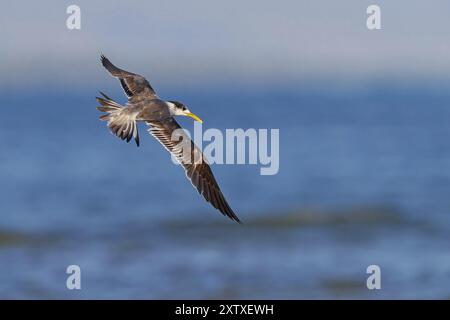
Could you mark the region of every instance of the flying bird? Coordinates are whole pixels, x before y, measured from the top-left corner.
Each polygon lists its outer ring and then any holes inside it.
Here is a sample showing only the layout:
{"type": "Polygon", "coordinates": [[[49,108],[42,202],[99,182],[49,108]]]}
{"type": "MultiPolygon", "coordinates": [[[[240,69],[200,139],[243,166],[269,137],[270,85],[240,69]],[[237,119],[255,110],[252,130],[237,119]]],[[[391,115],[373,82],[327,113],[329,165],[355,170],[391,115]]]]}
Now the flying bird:
{"type": "Polygon", "coordinates": [[[148,127],[148,132],[160,142],[177,160],[183,167],[187,177],[202,196],[224,215],[235,221],[240,223],[239,219],[226,201],[206,159],[201,151],[186,134],[173,116],[188,116],[201,123],[203,121],[193,113],[182,103],[174,100],[166,101],[160,98],[150,84],[143,76],[123,70],[115,66],[105,56],[101,55],[101,63],[113,77],[118,78],[128,100],[125,106],[121,105],[100,91],[103,98],[96,97],[97,102],[101,104],[97,109],[107,114],[100,116],[100,120],[106,121],[109,128],[116,136],[128,142],[134,139],[138,147],[140,143],[137,122],[144,122],[148,127]],[[189,144],[189,152],[183,152],[178,141],[172,141],[172,133],[176,130],[184,142],[189,144]]]}

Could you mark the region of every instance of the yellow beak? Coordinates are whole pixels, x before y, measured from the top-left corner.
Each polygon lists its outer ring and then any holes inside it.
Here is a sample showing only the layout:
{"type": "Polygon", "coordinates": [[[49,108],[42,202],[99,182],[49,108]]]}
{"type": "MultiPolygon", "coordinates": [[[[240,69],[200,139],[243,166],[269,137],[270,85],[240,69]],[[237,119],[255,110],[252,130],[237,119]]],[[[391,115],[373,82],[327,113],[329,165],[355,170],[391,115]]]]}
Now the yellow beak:
{"type": "Polygon", "coordinates": [[[190,112],[186,113],[185,115],[192,118],[197,121],[201,123],[203,123],[203,121],[196,115],[190,112]]]}

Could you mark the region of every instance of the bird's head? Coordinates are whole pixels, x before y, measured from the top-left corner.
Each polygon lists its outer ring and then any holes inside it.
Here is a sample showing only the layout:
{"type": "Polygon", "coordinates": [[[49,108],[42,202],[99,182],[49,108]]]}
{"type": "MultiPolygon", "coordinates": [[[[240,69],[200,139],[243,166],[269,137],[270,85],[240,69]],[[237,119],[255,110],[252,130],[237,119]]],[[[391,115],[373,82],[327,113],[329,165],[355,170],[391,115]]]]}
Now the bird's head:
{"type": "Polygon", "coordinates": [[[183,116],[188,116],[201,123],[203,122],[200,118],[189,110],[183,103],[176,101],[167,101],[167,103],[169,107],[170,114],[174,116],[180,115],[183,116]]]}

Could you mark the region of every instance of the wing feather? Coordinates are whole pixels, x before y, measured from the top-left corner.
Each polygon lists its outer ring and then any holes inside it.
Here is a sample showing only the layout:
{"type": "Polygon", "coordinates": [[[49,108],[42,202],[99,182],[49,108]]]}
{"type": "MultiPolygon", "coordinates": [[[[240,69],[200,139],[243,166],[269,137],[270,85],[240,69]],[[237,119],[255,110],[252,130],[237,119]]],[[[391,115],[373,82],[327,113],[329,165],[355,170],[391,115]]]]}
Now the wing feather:
{"type": "Polygon", "coordinates": [[[149,133],[155,137],[178,161],[185,169],[187,177],[200,194],[204,197],[206,201],[210,203],[223,214],[236,222],[240,222],[239,218],[235,214],[228,204],[213,174],[209,165],[200,150],[187,135],[181,131],[182,141],[172,141],[172,134],[174,130],[182,129],[180,125],[171,117],[165,121],[159,122],[154,121],[146,123],[149,125],[149,133]],[[186,143],[190,145],[190,155],[183,154],[185,149],[182,146],[186,143]]]}
{"type": "Polygon", "coordinates": [[[104,67],[109,71],[112,76],[118,78],[123,89],[129,100],[134,101],[144,97],[147,98],[154,99],[158,98],[156,93],[150,84],[143,76],[126,71],[119,68],[112,64],[109,59],[102,55],[101,56],[101,62],[104,67]]]}

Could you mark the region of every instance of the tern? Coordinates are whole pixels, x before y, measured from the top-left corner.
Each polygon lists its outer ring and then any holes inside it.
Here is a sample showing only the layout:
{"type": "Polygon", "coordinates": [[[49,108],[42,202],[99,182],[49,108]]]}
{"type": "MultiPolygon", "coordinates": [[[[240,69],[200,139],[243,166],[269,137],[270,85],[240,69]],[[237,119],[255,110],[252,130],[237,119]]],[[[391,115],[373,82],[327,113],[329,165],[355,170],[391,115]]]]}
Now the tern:
{"type": "Polygon", "coordinates": [[[140,143],[137,122],[144,122],[149,127],[148,132],[160,142],[175,158],[183,167],[187,177],[206,201],[210,203],[224,215],[235,221],[240,223],[239,219],[228,204],[216,180],[206,159],[201,151],[193,142],[176,121],[173,116],[188,116],[197,121],[202,122],[200,118],[189,110],[183,103],[173,100],[167,101],[160,99],[150,84],[143,76],[123,70],[115,66],[105,56],[101,54],[101,63],[113,77],[118,78],[123,89],[128,99],[126,105],[119,104],[105,94],[100,92],[103,97],[96,97],[97,102],[101,104],[97,109],[107,114],[100,115],[100,120],[107,121],[107,125],[113,134],[128,142],[134,139],[138,147],[140,143]],[[172,134],[175,130],[179,132],[183,141],[190,145],[188,157],[181,149],[178,141],[173,141],[172,134]]]}

